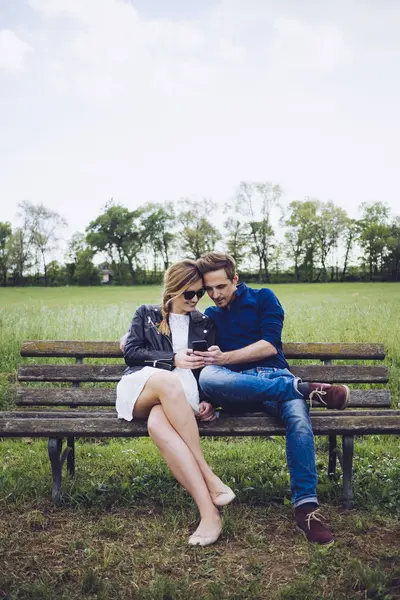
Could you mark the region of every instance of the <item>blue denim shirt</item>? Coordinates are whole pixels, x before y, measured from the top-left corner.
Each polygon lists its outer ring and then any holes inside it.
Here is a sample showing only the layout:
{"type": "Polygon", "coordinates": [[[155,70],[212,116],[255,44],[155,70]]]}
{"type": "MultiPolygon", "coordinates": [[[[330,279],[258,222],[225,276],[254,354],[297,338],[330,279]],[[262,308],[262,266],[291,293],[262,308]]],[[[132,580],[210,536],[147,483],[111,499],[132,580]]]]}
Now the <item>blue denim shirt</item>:
{"type": "Polygon", "coordinates": [[[252,362],[229,365],[230,369],[238,372],[257,367],[289,368],[282,350],[281,337],[285,312],[275,294],[269,288],[253,289],[248,287],[243,283],[237,286],[235,299],[227,309],[214,306],[206,308],[205,314],[214,321],[217,331],[217,343],[223,352],[239,349],[261,340],[265,340],[274,346],[277,351],[276,355],[252,362]]]}

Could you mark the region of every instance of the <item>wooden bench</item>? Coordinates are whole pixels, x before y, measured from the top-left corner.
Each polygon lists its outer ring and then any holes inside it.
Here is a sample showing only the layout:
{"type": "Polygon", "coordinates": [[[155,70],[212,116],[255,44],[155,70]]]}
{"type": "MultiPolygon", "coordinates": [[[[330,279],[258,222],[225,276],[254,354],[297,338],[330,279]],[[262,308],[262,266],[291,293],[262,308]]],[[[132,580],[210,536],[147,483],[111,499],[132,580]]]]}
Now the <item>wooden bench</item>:
{"type": "MultiPolygon", "coordinates": [[[[16,390],[16,404],[20,410],[0,413],[0,437],[47,437],[53,480],[52,499],[57,504],[60,499],[62,468],[64,461],[71,476],[75,472],[74,445],[75,438],[96,437],[135,437],[147,435],[146,420],[123,421],[118,419],[113,408],[115,401],[115,383],[119,381],[125,367],[122,363],[95,364],[83,363],[84,358],[109,359],[122,358],[118,343],[109,342],[32,341],[23,342],[21,353],[23,357],[69,358],[75,360],[75,364],[23,364],[19,369],[16,390]],[[114,387],[81,387],[88,382],[112,382],[114,387]],[[63,383],[69,387],[42,387],[34,385],[42,382],[63,383]]],[[[392,409],[389,389],[368,389],[352,389],[348,408],[343,411],[331,411],[313,407],[311,417],[314,434],[329,436],[329,477],[335,477],[337,460],[341,463],[343,478],[343,496],[346,507],[353,505],[352,468],[355,436],[374,434],[400,434],[400,411],[392,409]],[[337,447],[337,435],[342,436],[342,450],[337,447]]],[[[359,384],[387,384],[388,370],[385,365],[332,364],[332,360],[383,361],[385,357],[383,346],[379,344],[290,343],[283,345],[286,358],[313,360],[315,364],[291,365],[292,372],[306,381],[359,384]]],[[[261,436],[284,435],[285,429],[280,421],[262,413],[237,416],[222,413],[216,422],[198,425],[202,436],[261,436]]]]}

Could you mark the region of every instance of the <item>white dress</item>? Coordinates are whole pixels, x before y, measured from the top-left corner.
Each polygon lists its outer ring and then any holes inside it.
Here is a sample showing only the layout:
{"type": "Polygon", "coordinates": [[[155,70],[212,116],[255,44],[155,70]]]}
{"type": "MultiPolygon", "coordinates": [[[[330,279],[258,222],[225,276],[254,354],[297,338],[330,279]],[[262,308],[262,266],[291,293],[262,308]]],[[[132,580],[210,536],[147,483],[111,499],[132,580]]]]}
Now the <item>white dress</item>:
{"type": "MultiPolygon", "coordinates": [[[[117,393],[116,406],[118,417],[130,421],[133,419],[132,413],[136,401],[143,389],[149,377],[155,373],[159,373],[161,370],[154,367],[145,366],[140,370],[128,375],[122,377],[117,386],[117,393]]],[[[188,340],[190,316],[183,314],[170,313],[169,320],[174,354],[184,349],[188,348],[188,340]]],[[[198,414],[199,400],[199,395],[197,383],[191,369],[175,368],[173,372],[179,377],[187,400],[195,413],[198,414]]]]}

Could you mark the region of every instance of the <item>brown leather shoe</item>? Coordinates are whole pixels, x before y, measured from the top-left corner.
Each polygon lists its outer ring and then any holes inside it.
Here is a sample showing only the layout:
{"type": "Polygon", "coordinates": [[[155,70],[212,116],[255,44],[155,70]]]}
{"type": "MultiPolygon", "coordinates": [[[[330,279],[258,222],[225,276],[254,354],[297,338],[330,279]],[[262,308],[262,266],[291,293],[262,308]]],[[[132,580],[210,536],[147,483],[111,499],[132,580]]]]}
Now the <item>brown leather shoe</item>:
{"type": "Polygon", "coordinates": [[[334,542],[334,538],[328,527],[323,523],[324,519],[316,505],[305,504],[300,506],[295,509],[296,529],[303,534],[307,541],[314,543],[318,543],[325,546],[331,546],[334,542]]]}
{"type": "Polygon", "coordinates": [[[329,409],[343,410],[347,406],[350,395],[350,389],[345,385],[334,385],[322,383],[310,383],[310,393],[309,395],[310,405],[312,404],[312,400],[315,400],[329,409]]]}

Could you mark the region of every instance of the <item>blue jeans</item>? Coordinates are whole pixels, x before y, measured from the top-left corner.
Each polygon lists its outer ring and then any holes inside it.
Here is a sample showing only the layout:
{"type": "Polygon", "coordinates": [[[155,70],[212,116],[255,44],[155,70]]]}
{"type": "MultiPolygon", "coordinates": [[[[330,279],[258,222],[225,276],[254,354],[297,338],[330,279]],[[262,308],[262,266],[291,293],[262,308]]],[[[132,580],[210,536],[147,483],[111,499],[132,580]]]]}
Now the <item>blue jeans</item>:
{"type": "Polygon", "coordinates": [[[297,388],[298,379],[286,369],[281,369],[258,367],[241,372],[234,372],[227,368],[219,366],[206,366],[201,372],[199,381],[201,389],[213,402],[230,411],[239,413],[257,411],[264,411],[283,420],[286,427],[286,452],[291,484],[292,502],[295,507],[311,502],[318,504],[316,491],[317,479],[314,439],[308,406],[303,396],[297,388]]]}

